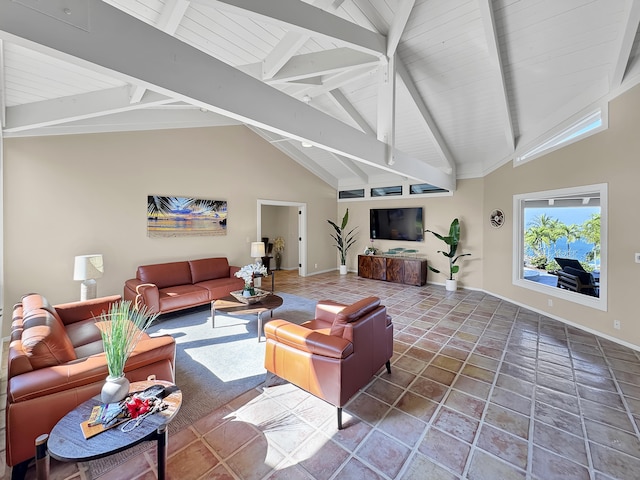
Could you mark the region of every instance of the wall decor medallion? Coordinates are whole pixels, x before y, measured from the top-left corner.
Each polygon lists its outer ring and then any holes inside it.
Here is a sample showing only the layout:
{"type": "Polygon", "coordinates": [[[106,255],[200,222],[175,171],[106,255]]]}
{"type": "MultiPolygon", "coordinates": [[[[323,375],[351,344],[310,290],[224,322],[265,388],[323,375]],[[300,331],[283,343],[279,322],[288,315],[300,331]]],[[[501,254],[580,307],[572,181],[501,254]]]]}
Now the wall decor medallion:
{"type": "Polygon", "coordinates": [[[191,197],[147,196],[147,231],[149,237],[203,236],[214,236],[227,235],[227,201],[204,199],[191,197]]]}
{"type": "Polygon", "coordinates": [[[500,209],[495,209],[491,212],[490,217],[490,222],[491,226],[495,228],[499,228],[504,224],[505,220],[505,216],[504,212],[500,209]]]}

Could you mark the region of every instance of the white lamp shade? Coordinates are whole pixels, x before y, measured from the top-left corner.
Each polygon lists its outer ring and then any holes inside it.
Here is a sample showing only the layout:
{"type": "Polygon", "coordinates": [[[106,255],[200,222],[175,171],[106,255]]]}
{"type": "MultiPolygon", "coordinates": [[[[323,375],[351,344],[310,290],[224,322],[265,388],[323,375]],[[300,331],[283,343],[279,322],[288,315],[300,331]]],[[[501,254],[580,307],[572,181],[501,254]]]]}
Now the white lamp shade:
{"type": "Polygon", "coordinates": [[[94,279],[101,278],[104,272],[103,259],[102,254],[93,254],[89,255],[76,256],[74,264],[74,280],[79,281],[83,281],[89,279],[94,279]]]}
{"type": "Polygon", "coordinates": [[[252,242],[251,245],[251,255],[249,256],[256,258],[265,256],[265,247],[263,242],[252,242]]]}

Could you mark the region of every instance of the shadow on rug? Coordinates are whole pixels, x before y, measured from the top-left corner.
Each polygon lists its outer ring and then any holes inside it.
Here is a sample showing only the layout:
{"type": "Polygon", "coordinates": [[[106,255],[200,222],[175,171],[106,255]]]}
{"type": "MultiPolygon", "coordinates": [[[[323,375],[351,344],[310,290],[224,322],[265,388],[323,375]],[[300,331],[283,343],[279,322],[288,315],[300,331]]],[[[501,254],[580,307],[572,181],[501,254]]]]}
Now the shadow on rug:
{"type": "MultiPolygon", "coordinates": [[[[173,336],[176,341],[176,383],[183,393],[183,402],[180,410],[169,426],[169,434],[177,432],[240,395],[264,382],[266,375],[264,365],[265,341],[258,342],[257,315],[232,316],[220,311],[216,313],[216,327],[212,329],[210,306],[203,306],[180,313],[162,315],[147,331],[151,336],[165,334],[173,336]]],[[[313,318],[316,301],[285,293],[278,293],[284,300],[283,305],[273,312],[273,318],[282,318],[299,324],[313,318]]],[[[86,463],[92,478],[98,477],[141,451],[155,446],[148,441],[136,447],[115,455],[86,463]]],[[[265,324],[272,318],[266,312],[262,317],[265,324]]]]}

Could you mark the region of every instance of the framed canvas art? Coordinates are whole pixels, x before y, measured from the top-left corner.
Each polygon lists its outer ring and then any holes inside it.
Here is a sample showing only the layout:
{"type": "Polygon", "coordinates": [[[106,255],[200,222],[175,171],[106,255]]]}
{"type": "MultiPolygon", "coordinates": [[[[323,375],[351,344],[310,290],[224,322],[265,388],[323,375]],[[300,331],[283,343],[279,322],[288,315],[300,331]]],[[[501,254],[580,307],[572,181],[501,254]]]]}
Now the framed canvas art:
{"type": "Polygon", "coordinates": [[[226,235],[228,218],[226,201],[205,199],[191,197],[147,196],[147,231],[149,237],[203,236],[213,236],[226,235]]]}

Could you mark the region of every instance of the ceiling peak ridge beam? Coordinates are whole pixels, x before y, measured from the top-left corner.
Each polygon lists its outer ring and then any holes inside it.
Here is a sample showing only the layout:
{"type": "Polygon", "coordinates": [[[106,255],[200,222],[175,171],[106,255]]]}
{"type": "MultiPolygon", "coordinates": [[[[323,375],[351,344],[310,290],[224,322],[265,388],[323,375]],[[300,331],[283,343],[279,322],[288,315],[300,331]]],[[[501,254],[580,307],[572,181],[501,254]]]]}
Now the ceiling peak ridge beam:
{"type": "Polygon", "coordinates": [[[147,92],[140,102],[132,105],[129,100],[129,86],[123,86],[100,91],[81,94],[56,99],[46,100],[7,108],[7,124],[4,131],[11,133],[45,127],[123,112],[135,110],[151,106],[175,102],[174,99],[152,92],[147,92]]]}
{"type": "Polygon", "coordinates": [[[640,3],[636,0],[627,0],[625,8],[625,25],[619,39],[619,43],[617,49],[617,57],[614,63],[610,77],[611,78],[610,85],[611,90],[617,89],[623,82],[635,39],[640,23],[640,3]]]}
{"type": "Polygon", "coordinates": [[[192,0],[192,4],[197,4],[246,16],[255,20],[273,23],[309,36],[321,36],[359,51],[382,57],[386,51],[386,40],[385,36],[367,29],[298,0],[192,0]]]}
{"type": "MultiPolygon", "coordinates": [[[[262,79],[266,81],[276,75],[279,71],[304,44],[311,36],[294,31],[288,31],[284,36],[266,57],[262,60],[262,79]]],[[[335,11],[339,6],[334,6],[333,0],[316,0],[312,3],[316,8],[326,9],[331,8],[335,11]]]]}
{"type": "Polygon", "coordinates": [[[492,66],[492,70],[497,81],[499,92],[499,111],[502,118],[505,138],[508,147],[511,151],[515,151],[515,139],[511,114],[505,78],[503,62],[501,56],[493,9],[491,0],[478,0],[481,17],[483,23],[489,58],[492,66]]]}
{"type": "Polygon", "coordinates": [[[448,165],[448,169],[453,176],[456,177],[456,164],[452,155],[433,118],[427,106],[423,100],[403,62],[398,58],[396,64],[397,73],[406,89],[425,124],[425,129],[434,144],[434,145],[448,165]]]}
{"type": "MultiPolygon", "coordinates": [[[[186,12],[190,5],[190,0],[167,0],[158,20],[156,27],[160,30],[171,35],[175,34],[178,27],[186,12]]],[[[144,95],[146,88],[139,85],[133,85],[131,96],[131,103],[136,103],[140,101],[144,95]]]]}
{"type": "Polygon", "coordinates": [[[90,31],[81,30],[13,2],[0,2],[0,37],[79,65],[88,66],[130,83],[142,82],[155,91],[246,123],[299,140],[306,140],[324,149],[394,174],[405,176],[451,190],[455,188],[455,179],[439,170],[405,155],[391,168],[386,163],[386,145],[350,126],[309,106],[173,37],[99,0],[86,0],[92,18],[90,31]]]}
{"type": "Polygon", "coordinates": [[[268,84],[277,83],[283,83],[308,78],[325,75],[331,75],[349,69],[365,66],[376,67],[379,63],[380,58],[344,47],[334,49],[304,54],[293,56],[280,70],[277,75],[266,81],[268,84]]]}

